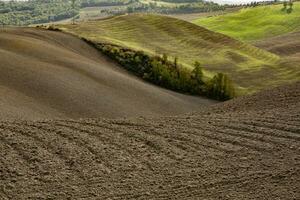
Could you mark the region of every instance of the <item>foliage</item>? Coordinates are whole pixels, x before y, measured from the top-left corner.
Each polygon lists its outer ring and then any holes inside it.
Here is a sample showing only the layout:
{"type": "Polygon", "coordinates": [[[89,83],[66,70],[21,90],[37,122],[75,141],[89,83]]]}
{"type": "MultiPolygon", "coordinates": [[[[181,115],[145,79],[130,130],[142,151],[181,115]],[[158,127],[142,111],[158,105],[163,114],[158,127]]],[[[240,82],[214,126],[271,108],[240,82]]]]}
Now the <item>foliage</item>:
{"type": "Polygon", "coordinates": [[[220,73],[207,83],[204,80],[202,68],[199,62],[195,62],[195,67],[192,71],[179,65],[176,57],[173,62],[169,61],[167,55],[164,53],[162,57],[158,56],[150,56],[142,51],[136,51],[115,45],[103,43],[95,43],[85,39],[84,40],[117,62],[127,70],[146,80],[155,84],[175,91],[197,95],[205,95],[218,100],[227,100],[234,97],[234,89],[233,85],[227,76],[221,73],[220,73]]]}
{"type": "Polygon", "coordinates": [[[150,3],[140,0],[65,0],[32,0],[28,1],[10,1],[0,2],[0,25],[17,25],[21,26],[35,24],[47,23],[72,18],[78,16],[81,8],[90,7],[99,7],[99,13],[109,15],[118,15],[128,13],[142,12],[165,13],[180,13],[203,12],[219,10],[223,10],[225,6],[221,6],[215,3],[196,0],[187,0],[189,1],[180,0],[174,1],[170,0],[165,2],[171,2],[172,6],[162,6],[155,3],[150,3]],[[105,7],[113,7],[110,9],[105,9],[105,7]]]}
{"type": "MultiPolygon", "coordinates": [[[[228,37],[208,30],[199,26],[177,19],[160,15],[144,14],[133,14],[109,18],[101,20],[78,23],[74,26],[69,24],[56,25],[60,28],[75,35],[89,39],[96,42],[115,44],[124,47],[136,50],[140,50],[150,55],[161,55],[165,52],[172,60],[178,56],[178,63],[183,66],[192,70],[194,67],[194,61],[200,61],[204,69],[204,75],[211,78],[214,74],[220,72],[228,74],[237,86],[239,94],[251,93],[274,84],[274,76],[276,81],[282,81],[281,76],[278,72],[284,70],[291,71],[290,66],[278,65],[279,57],[266,51],[257,48],[252,45],[241,42],[228,37]],[[258,73],[263,81],[257,81],[258,73]],[[266,69],[269,73],[269,76],[264,76],[266,69]]],[[[292,80],[297,78],[296,73],[288,73],[292,75],[283,79],[285,80],[292,80]]]]}
{"type": "Polygon", "coordinates": [[[213,77],[209,82],[207,87],[207,91],[206,91],[209,97],[219,100],[226,100],[230,99],[235,96],[235,93],[233,85],[231,81],[226,74],[219,73],[213,77]]]}
{"type": "Polygon", "coordinates": [[[77,8],[73,11],[71,2],[67,0],[60,0],[52,1],[48,0],[44,1],[38,0],[33,0],[29,1],[18,1],[0,2],[0,24],[7,25],[24,25],[44,23],[61,20],[63,19],[70,18],[79,14],[79,9],[77,8]]]}
{"type": "Polygon", "coordinates": [[[81,8],[88,7],[97,7],[114,6],[118,6],[127,5],[134,2],[136,0],[85,0],[81,1],[81,8]]]}
{"type": "Polygon", "coordinates": [[[161,1],[156,1],[157,3],[146,3],[142,1],[136,1],[135,3],[129,4],[126,10],[122,10],[118,9],[117,11],[110,11],[114,14],[136,13],[146,12],[155,13],[169,14],[184,13],[194,13],[205,12],[216,11],[225,10],[225,6],[220,5],[212,2],[209,2],[193,0],[187,1],[180,0],[178,1],[163,1],[164,2],[168,2],[171,4],[169,5],[159,4],[159,2],[163,2],[161,1]]]}

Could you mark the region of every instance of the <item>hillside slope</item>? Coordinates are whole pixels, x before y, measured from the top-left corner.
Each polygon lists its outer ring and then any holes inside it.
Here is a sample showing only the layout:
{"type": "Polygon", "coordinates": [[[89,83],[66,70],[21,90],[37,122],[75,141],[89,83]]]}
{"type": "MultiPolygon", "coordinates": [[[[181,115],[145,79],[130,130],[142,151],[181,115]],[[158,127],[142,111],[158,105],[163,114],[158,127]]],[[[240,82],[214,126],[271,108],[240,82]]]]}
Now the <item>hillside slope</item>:
{"type": "Polygon", "coordinates": [[[111,43],[135,49],[144,51],[151,54],[161,55],[166,52],[171,58],[178,57],[181,64],[186,67],[191,68],[195,61],[199,61],[206,70],[206,75],[210,76],[214,73],[221,72],[228,74],[241,91],[252,92],[271,86],[278,85],[291,81],[299,80],[299,76],[297,76],[293,73],[294,68],[291,69],[285,66],[279,66],[280,58],[276,55],[248,44],[236,40],[224,35],[210,31],[206,29],[185,21],[164,16],[154,15],[150,15],[134,14],[114,17],[102,20],[90,21],[73,25],[59,25],[58,27],[66,31],[97,42],[102,42],[111,43]]]}
{"type": "Polygon", "coordinates": [[[152,116],[178,114],[200,109],[202,106],[213,103],[212,101],[197,97],[191,97],[171,92],[146,83],[124,71],[118,66],[104,57],[97,51],[78,38],[62,33],[26,28],[18,29],[0,29],[0,36],[0,117],[2,119],[29,119],[60,118],[69,117],[73,118],[96,117],[130,117],[144,115],[152,116]]]}
{"type": "Polygon", "coordinates": [[[232,200],[251,199],[298,199],[300,188],[300,115],[300,83],[262,92],[256,95],[233,100],[193,115],[176,117],[167,117],[156,119],[149,119],[143,118],[127,120],[111,120],[97,119],[38,121],[0,122],[0,199],[7,199],[228,199],[232,200]]]}
{"type": "Polygon", "coordinates": [[[274,37],[273,37],[254,43],[257,47],[261,48],[273,53],[281,56],[294,57],[299,57],[300,59],[300,31],[296,32],[294,32],[274,37]]]}
{"type": "Polygon", "coordinates": [[[294,2],[293,11],[288,14],[286,10],[282,10],[283,6],[282,4],[278,5],[260,6],[253,8],[247,8],[237,11],[237,12],[219,16],[206,18],[201,18],[193,22],[198,25],[203,26],[211,30],[225,34],[234,38],[239,39],[245,41],[251,41],[264,39],[276,36],[295,31],[300,30],[300,2],[294,2]]]}

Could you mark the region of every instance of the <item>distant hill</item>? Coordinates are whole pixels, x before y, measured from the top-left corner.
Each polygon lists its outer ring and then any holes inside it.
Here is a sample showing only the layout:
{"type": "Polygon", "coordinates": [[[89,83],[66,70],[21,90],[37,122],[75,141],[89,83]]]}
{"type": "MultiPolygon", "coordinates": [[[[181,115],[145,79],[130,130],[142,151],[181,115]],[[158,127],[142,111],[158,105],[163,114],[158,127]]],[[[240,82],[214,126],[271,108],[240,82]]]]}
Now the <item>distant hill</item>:
{"type": "Polygon", "coordinates": [[[298,70],[296,69],[284,66],[279,67],[280,61],[279,56],[245,43],[239,41],[219,33],[213,32],[199,26],[180,20],[164,16],[135,14],[136,15],[126,15],[95,21],[90,21],[73,25],[59,25],[58,27],[66,31],[94,41],[110,43],[121,45],[130,48],[144,51],[150,54],[162,55],[164,53],[169,55],[172,60],[175,56],[179,58],[179,62],[185,67],[192,68],[193,62],[198,61],[203,65],[206,70],[206,75],[209,76],[216,72],[223,72],[229,75],[233,80],[241,91],[247,92],[253,92],[272,85],[279,85],[286,82],[297,80],[299,76],[295,73],[286,73],[286,71],[293,72],[298,70]]]}
{"type": "Polygon", "coordinates": [[[198,25],[203,26],[211,30],[219,32],[230,36],[240,40],[249,41],[259,40],[295,31],[300,30],[300,2],[294,2],[292,13],[288,13],[287,8],[288,10],[289,6],[285,9],[283,9],[283,4],[276,5],[262,6],[247,8],[241,10],[237,12],[219,16],[207,18],[203,18],[193,21],[198,25]]]}

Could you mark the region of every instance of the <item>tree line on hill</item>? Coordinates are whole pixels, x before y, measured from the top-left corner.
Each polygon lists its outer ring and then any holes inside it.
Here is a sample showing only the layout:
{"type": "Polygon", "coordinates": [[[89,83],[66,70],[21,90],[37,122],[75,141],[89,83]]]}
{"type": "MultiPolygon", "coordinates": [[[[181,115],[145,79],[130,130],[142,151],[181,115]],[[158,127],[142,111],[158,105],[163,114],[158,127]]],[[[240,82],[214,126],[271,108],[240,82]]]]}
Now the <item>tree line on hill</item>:
{"type": "Polygon", "coordinates": [[[293,5],[294,5],[292,0],[288,0],[290,1],[285,1],[283,2],[283,6],[282,11],[289,13],[292,13],[293,9],[293,5]]]}
{"type": "MultiPolygon", "coordinates": [[[[107,15],[116,15],[137,12],[144,12],[163,13],[167,14],[172,13],[180,13],[203,12],[222,10],[224,10],[224,6],[219,5],[211,2],[205,2],[201,0],[174,0],[176,1],[168,0],[164,0],[167,2],[171,2],[175,3],[183,1],[188,4],[179,4],[173,7],[160,5],[154,2],[148,3],[138,0],[66,0],[40,0],[18,1],[14,1],[0,1],[0,25],[17,25],[22,26],[32,24],[37,24],[46,23],[77,17],[79,16],[79,12],[81,8],[90,7],[108,7],[108,6],[117,7],[114,9],[104,9],[103,12],[107,12],[107,15]],[[122,10],[119,6],[122,6],[126,8],[122,10]]],[[[99,14],[102,9],[99,8],[99,14]]]]}
{"type": "Polygon", "coordinates": [[[16,1],[0,2],[0,25],[17,25],[21,26],[25,25],[34,24],[45,23],[53,21],[57,21],[69,18],[78,15],[79,11],[78,9],[73,9],[71,1],[65,0],[52,1],[50,0],[32,0],[28,1],[16,1]]]}
{"type": "Polygon", "coordinates": [[[235,88],[228,76],[222,73],[218,73],[211,79],[204,77],[202,65],[198,62],[195,62],[193,70],[188,69],[180,65],[177,58],[174,58],[174,61],[170,61],[167,55],[165,54],[161,56],[151,56],[141,51],[137,51],[112,44],[102,43],[96,43],[83,38],[82,39],[114,60],[127,70],[133,73],[147,81],[168,89],[188,94],[206,96],[213,99],[220,100],[229,100],[235,96],[235,88]]]}

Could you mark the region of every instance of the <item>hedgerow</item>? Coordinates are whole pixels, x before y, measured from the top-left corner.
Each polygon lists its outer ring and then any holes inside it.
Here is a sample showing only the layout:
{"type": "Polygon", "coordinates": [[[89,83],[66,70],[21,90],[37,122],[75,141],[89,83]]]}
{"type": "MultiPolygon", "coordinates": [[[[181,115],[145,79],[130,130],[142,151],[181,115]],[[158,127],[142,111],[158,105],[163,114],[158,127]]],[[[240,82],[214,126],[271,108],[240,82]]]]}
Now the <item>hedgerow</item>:
{"type": "Polygon", "coordinates": [[[176,57],[173,62],[169,60],[167,55],[159,56],[151,56],[141,51],[137,51],[127,48],[112,44],[104,43],[96,43],[83,38],[84,42],[85,41],[118,63],[127,70],[137,75],[145,80],[165,88],[184,93],[195,95],[200,95],[219,100],[227,100],[233,98],[235,95],[234,87],[232,82],[226,74],[219,73],[211,79],[207,81],[204,81],[203,70],[199,62],[195,62],[193,71],[179,65],[176,57]]]}

